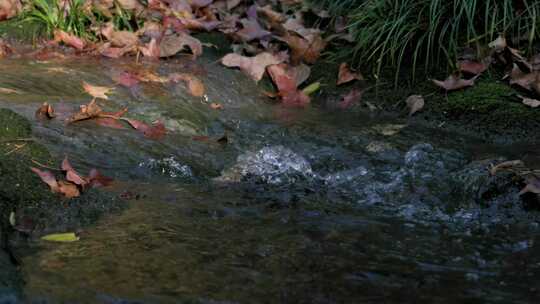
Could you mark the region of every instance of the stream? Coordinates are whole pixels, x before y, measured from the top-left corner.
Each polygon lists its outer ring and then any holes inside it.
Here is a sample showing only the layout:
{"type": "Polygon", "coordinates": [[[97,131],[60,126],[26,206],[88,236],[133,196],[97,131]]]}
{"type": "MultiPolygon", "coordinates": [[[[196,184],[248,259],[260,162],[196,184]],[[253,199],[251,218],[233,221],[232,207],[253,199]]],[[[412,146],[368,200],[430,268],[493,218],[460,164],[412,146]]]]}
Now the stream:
{"type": "MultiPolygon", "coordinates": [[[[1,60],[0,87],[15,90],[0,93],[0,107],[10,108],[32,121],[35,139],[48,148],[58,161],[66,155],[81,173],[94,167],[117,182],[105,191],[130,197],[123,212],[104,215],[98,222],[80,231],[81,240],[73,243],[47,243],[36,238],[26,248],[19,267],[24,281],[22,303],[415,303],[535,303],[540,297],[540,213],[518,195],[520,188],[508,178],[488,176],[487,165],[503,160],[521,158],[539,166],[538,148],[524,144],[512,147],[491,144],[469,135],[453,134],[442,127],[408,124],[407,118],[395,118],[312,106],[305,109],[289,109],[269,102],[253,82],[238,71],[224,68],[213,58],[199,58],[196,63],[182,58],[146,65],[161,75],[185,71],[201,78],[207,89],[203,99],[190,96],[182,84],[141,83],[128,89],[117,84],[109,100],[99,101],[107,112],[129,107],[126,116],[148,122],[161,120],[170,132],[160,141],[146,138],[134,130],[107,128],[86,120],[66,126],[60,119],[37,121],[33,114],[45,100],[60,112],[88,103],[91,98],[82,91],[82,80],[95,85],[114,86],[113,78],[124,70],[138,68],[132,60],[111,60],[91,58],[41,60],[1,60]],[[209,104],[220,103],[224,109],[213,109],[209,104]]],[[[10,294],[0,297],[0,303],[19,303],[10,294]]]]}

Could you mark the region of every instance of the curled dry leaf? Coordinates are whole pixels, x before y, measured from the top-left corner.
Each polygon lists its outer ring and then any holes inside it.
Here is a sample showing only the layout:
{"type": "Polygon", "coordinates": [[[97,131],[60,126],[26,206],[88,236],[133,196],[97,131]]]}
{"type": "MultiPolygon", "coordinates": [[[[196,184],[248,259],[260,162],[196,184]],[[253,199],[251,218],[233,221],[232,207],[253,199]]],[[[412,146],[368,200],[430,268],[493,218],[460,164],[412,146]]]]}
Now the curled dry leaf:
{"type": "Polygon", "coordinates": [[[192,96],[196,97],[200,97],[204,96],[205,92],[205,87],[202,81],[198,78],[190,74],[184,73],[174,73],[170,75],[169,75],[168,79],[171,81],[176,82],[181,81],[185,82],[188,89],[188,91],[192,96]]]}
{"type": "Polygon", "coordinates": [[[529,193],[540,194],[540,178],[536,176],[532,175],[525,177],[525,186],[519,193],[519,195],[524,195],[522,194],[529,193]]]}
{"type": "Polygon", "coordinates": [[[249,42],[258,39],[262,39],[270,36],[271,32],[267,31],[261,27],[259,23],[255,20],[243,19],[239,21],[243,24],[243,28],[235,33],[235,36],[242,41],[249,42]]]}
{"type": "Polygon", "coordinates": [[[238,67],[245,73],[257,82],[261,80],[264,75],[267,66],[282,63],[283,59],[279,57],[267,52],[263,52],[254,57],[248,57],[239,55],[234,53],[228,54],[221,60],[222,64],[228,67],[238,67]]]}
{"type": "Polygon", "coordinates": [[[298,89],[296,84],[296,80],[291,77],[287,71],[285,64],[281,64],[277,65],[272,65],[267,68],[272,80],[278,89],[278,93],[281,98],[282,103],[287,106],[301,107],[305,106],[310,103],[310,98],[305,93],[298,89]]]}
{"type": "Polygon", "coordinates": [[[107,94],[115,88],[109,87],[99,86],[95,86],[83,81],[82,86],[83,84],[84,91],[86,92],[93,97],[96,98],[108,99],[108,98],[107,94]]]}
{"type": "Polygon", "coordinates": [[[159,46],[160,52],[159,57],[169,57],[173,56],[184,49],[187,45],[192,52],[194,57],[199,57],[202,53],[202,46],[201,42],[197,39],[185,33],[180,33],[166,36],[162,39],[159,46]]]}
{"type": "Polygon", "coordinates": [[[512,70],[510,74],[510,85],[516,85],[524,89],[531,91],[537,87],[536,83],[540,82],[540,74],[537,70],[530,73],[525,73],[519,68],[517,64],[514,64],[512,70]]]}
{"type": "Polygon", "coordinates": [[[339,85],[350,82],[354,80],[364,80],[363,76],[359,73],[352,72],[349,67],[347,63],[342,63],[339,68],[338,78],[337,83],[337,85],[339,85]]]}
{"type": "Polygon", "coordinates": [[[22,11],[22,4],[20,0],[1,0],[0,3],[0,21],[9,19],[16,16],[17,15],[22,11]]]}
{"type": "Polygon", "coordinates": [[[210,106],[212,109],[217,110],[222,110],[223,108],[222,104],[216,103],[211,103],[210,106]]]}
{"type": "Polygon", "coordinates": [[[88,180],[80,175],[80,174],[76,172],[69,162],[67,156],[66,156],[63,161],[61,165],[61,169],[65,172],[66,176],[66,180],[82,187],[84,187],[88,184],[88,180]]]}
{"type": "Polygon", "coordinates": [[[95,99],[93,99],[89,104],[80,106],[80,110],[67,120],[67,124],[75,122],[89,119],[96,118],[103,112],[101,108],[97,103],[95,99]]]}
{"type": "Polygon", "coordinates": [[[465,79],[457,77],[459,76],[454,75],[450,75],[448,78],[443,81],[432,79],[432,81],[434,84],[447,91],[450,91],[462,89],[468,87],[473,86],[475,81],[478,77],[479,75],[476,76],[470,79],[465,79]]]}
{"type": "Polygon", "coordinates": [[[54,110],[52,106],[46,102],[45,102],[36,110],[35,115],[35,117],[39,119],[51,119],[55,117],[56,116],[54,112],[54,110]]]}
{"type": "Polygon", "coordinates": [[[458,62],[458,67],[461,72],[469,74],[476,75],[480,74],[487,70],[489,66],[491,63],[491,57],[487,57],[481,61],[472,60],[468,59],[460,60],[458,62]]]}
{"type": "Polygon", "coordinates": [[[507,171],[512,170],[518,168],[522,168],[525,166],[522,160],[512,160],[510,161],[505,161],[496,165],[490,165],[488,169],[489,172],[491,176],[495,176],[499,171],[507,171]]]}
{"type": "Polygon", "coordinates": [[[139,47],[139,49],[145,57],[155,58],[159,58],[160,54],[160,51],[156,38],[152,38],[150,42],[149,42],[145,45],[139,47]]]}
{"type": "Polygon", "coordinates": [[[540,106],[540,100],[529,98],[524,97],[520,95],[518,95],[522,100],[522,102],[523,104],[528,106],[532,108],[536,108],[540,106]]]}
{"type": "Polygon", "coordinates": [[[56,178],[53,173],[47,170],[41,170],[37,168],[33,167],[29,168],[39,176],[42,181],[50,187],[51,191],[57,193],[59,188],[58,182],[57,182],[56,178]]]}
{"type": "Polygon", "coordinates": [[[85,46],[85,42],[80,38],[75,36],[75,35],[67,33],[61,30],[55,30],[54,33],[54,41],[59,42],[63,42],[63,43],[72,47],[78,50],[83,50],[85,46]]]}
{"type": "Polygon", "coordinates": [[[501,36],[500,35],[497,39],[489,43],[488,46],[491,48],[495,51],[501,51],[503,50],[508,46],[506,41],[505,37],[501,36]]]}
{"type": "Polygon", "coordinates": [[[113,180],[112,178],[102,175],[99,171],[95,169],[91,169],[88,176],[89,184],[90,186],[95,188],[100,187],[106,187],[112,184],[113,180]]]}
{"type": "Polygon", "coordinates": [[[314,64],[320,56],[322,51],[326,46],[326,42],[320,35],[313,35],[310,40],[308,40],[295,34],[287,33],[285,36],[278,38],[287,44],[291,50],[291,62],[295,64],[303,61],[310,64],[314,64]]]}
{"type": "Polygon", "coordinates": [[[125,121],[131,125],[135,129],[142,133],[146,137],[157,140],[163,138],[167,131],[163,123],[159,121],[154,122],[152,126],[147,125],[147,124],[135,119],[121,118],[125,121]]]}
{"type": "Polygon", "coordinates": [[[425,104],[424,98],[420,95],[412,95],[407,98],[406,102],[407,106],[409,109],[409,116],[413,115],[417,112],[423,109],[423,108],[425,104]]]}

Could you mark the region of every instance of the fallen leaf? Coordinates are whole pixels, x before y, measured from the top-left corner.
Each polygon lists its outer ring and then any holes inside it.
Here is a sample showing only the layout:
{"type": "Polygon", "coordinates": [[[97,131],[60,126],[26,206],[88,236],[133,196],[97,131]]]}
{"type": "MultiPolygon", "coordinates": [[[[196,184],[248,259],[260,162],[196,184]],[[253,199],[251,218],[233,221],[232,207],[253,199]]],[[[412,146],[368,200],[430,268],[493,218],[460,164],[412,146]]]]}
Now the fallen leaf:
{"type": "Polygon", "coordinates": [[[160,56],[160,51],[156,38],[152,38],[150,42],[147,44],[139,47],[139,49],[145,57],[155,58],[159,58],[160,56]]]}
{"type": "Polygon", "coordinates": [[[62,42],[67,45],[71,46],[76,49],[79,50],[83,50],[85,46],[85,42],[80,38],[72,34],[70,34],[61,30],[55,30],[54,33],[54,41],[58,42],[62,42]]]}
{"type": "Polygon", "coordinates": [[[488,46],[496,51],[500,51],[506,48],[507,47],[507,43],[505,37],[501,36],[500,35],[497,39],[489,43],[488,46]]]}
{"type": "Polygon", "coordinates": [[[168,79],[173,82],[184,81],[186,84],[189,92],[192,96],[196,97],[200,97],[204,96],[205,92],[205,87],[201,80],[194,76],[190,74],[184,73],[174,73],[170,75],[169,75],[168,79]]]}
{"type": "Polygon", "coordinates": [[[337,83],[337,85],[339,85],[350,82],[354,80],[362,80],[364,79],[362,75],[351,71],[347,63],[342,63],[339,68],[338,78],[337,83]]]}
{"type": "Polygon", "coordinates": [[[278,89],[279,95],[283,104],[287,106],[301,107],[305,106],[310,103],[310,98],[302,91],[298,90],[295,79],[292,78],[288,73],[284,64],[274,65],[268,66],[267,70],[278,89]]]}
{"type": "Polygon", "coordinates": [[[364,92],[362,90],[355,88],[353,88],[350,92],[343,96],[341,100],[338,104],[338,107],[342,109],[346,109],[352,107],[352,106],[360,101],[364,92]]]}
{"type": "Polygon", "coordinates": [[[79,241],[80,239],[75,233],[71,232],[69,233],[59,233],[46,235],[40,238],[45,241],[56,242],[72,242],[79,241]]]}
{"type": "Polygon", "coordinates": [[[478,77],[479,75],[476,76],[470,79],[465,79],[457,77],[459,76],[454,75],[450,75],[448,78],[443,81],[432,79],[432,81],[434,84],[447,91],[450,91],[462,89],[468,87],[473,86],[475,81],[478,77]]]}
{"type": "Polygon", "coordinates": [[[63,161],[61,165],[61,169],[65,172],[66,176],[66,180],[82,187],[86,186],[88,184],[88,180],[80,175],[80,174],[76,172],[69,162],[67,156],[66,156],[63,161]]]}
{"type": "Polygon", "coordinates": [[[423,109],[423,108],[425,104],[424,98],[420,95],[412,95],[407,98],[406,102],[407,106],[409,109],[409,116],[413,115],[417,112],[423,109]]]}
{"type": "Polygon", "coordinates": [[[98,170],[94,169],[91,169],[91,170],[88,177],[90,187],[106,187],[112,184],[113,180],[114,179],[105,176],[101,174],[98,170]]]}
{"type": "Polygon", "coordinates": [[[47,170],[41,170],[34,167],[29,168],[40,177],[42,181],[50,187],[51,191],[55,193],[59,192],[59,185],[56,178],[53,173],[47,170]]]}
{"type": "Polygon", "coordinates": [[[108,98],[107,94],[115,88],[110,87],[98,86],[91,85],[83,80],[82,86],[83,84],[84,91],[86,92],[93,97],[96,98],[108,99],[108,98]]]}
{"type": "Polygon", "coordinates": [[[140,83],[140,82],[139,78],[134,75],[134,74],[127,71],[124,71],[119,74],[113,76],[113,80],[117,83],[125,87],[130,88],[135,86],[140,83]]]}
{"type": "Polygon", "coordinates": [[[523,104],[528,106],[532,108],[536,108],[540,106],[540,100],[529,98],[524,97],[520,95],[518,95],[522,100],[522,102],[523,104]]]}
{"type": "Polygon", "coordinates": [[[516,85],[522,88],[530,91],[533,90],[533,83],[540,81],[540,72],[536,71],[529,73],[525,73],[519,68],[517,64],[514,64],[512,70],[510,74],[510,82],[509,80],[510,85],[516,85]]]}
{"type": "Polygon", "coordinates": [[[476,75],[480,74],[487,70],[491,61],[491,60],[490,56],[488,58],[481,61],[471,60],[467,59],[458,61],[458,67],[461,72],[476,75]]]}
{"type": "Polygon", "coordinates": [[[496,165],[490,165],[488,170],[491,176],[495,176],[499,171],[503,171],[510,170],[514,168],[521,168],[525,167],[523,161],[519,160],[512,160],[508,161],[505,161],[496,165]]]}
{"type": "Polygon", "coordinates": [[[202,46],[201,42],[197,39],[189,35],[184,33],[180,33],[166,36],[162,39],[159,46],[160,52],[160,57],[169,57],[173,56],[184,49],[186,46],[189,47],[192,52],[194,57],[199,57],[202,53],[202,46]]]}
{"type": "Polygon", "coordinates": [[[302,89],[302,91],[305,95],[309,96],[320,89],[321,83],[319,82],[315,82],[302,89]]]}
{"type": "Polygon", "coordinates": [[[5,88],[0,87],[0,93],[5,94],[19,94],[22,92],[13,89],[5,88]]]}
{"type": "Polygon", "coordinates": [[[212,109],[217,110],[222,110],[223,108],[223,106],[221,104],[217,103],[211,103],[210,106],[212,109]]]}
{"type": "Polygon", "coordinates": [[[1,0],[0,3],[0,21],[6,20],[14,17],[19,14],[22,10],[22,5],[20,1],[18,0],[1,0]]]}
{"type": "Polygon", "coordinates": [[[70,198],[79,197],[81,193],[79,189],[76,184],[70,182],[64,181],[58,181],[59,188],[58,192],[62,194],[67,198],[70,198]]]}
{"type": "Polygon", "coordinates": [[[55,117],[54,110],[52,106],[46,102],[45,102],[36,110],[35,114],[36,118],[43,119],[41,118],[51,119],[55,117]]]}
{"type": "Polygon", "coordinates": [[[525,180],[526,185],[519,193],[519,195],[524,195],[522,194],[529,193],[540,194],[540,180],[538,177],[534,176],[528,176],[525,180]]]}
{"type": "Polygon", "coordinates": [[[152,126],[147,125],[147,124],[140,121],[133,119],[123,118],[121,119],[127,122],[135,129],[141,132],[146,137],[157,140],[163,138],[167,131],[163,123],[158,121],[154,122],[152,126]]]}
{"type": "Polygon", "coordinates": [[[284,60],[272,54],[267,52],[263,52],[253,57],[248,57],[239,55],[234,53],[228,54],[221,60],[222,64],[228,67],[238,67],[245,73],[257,82],[261,80],[264,75],[267,66],[281,63],[284,60]]]}
{"type": "Polygon", "coordinates": [[[272,33],[262,28],[259,23],[255,20],[241,19],[240,21],[243,27],[243,28],[235,33],[235,36],[239,38],[241,41],[248,42],[258,39],[262,39],[271,36],[272,33]]]}
{"type": "Polygon", "coordinates": [[[80,106],[80,110],[67,120],[67,124],[71,123],[98,117],[102,112],[103,112],[101,108],[97,103],[95,99],[93,99],[89,104],[80,106]]]}

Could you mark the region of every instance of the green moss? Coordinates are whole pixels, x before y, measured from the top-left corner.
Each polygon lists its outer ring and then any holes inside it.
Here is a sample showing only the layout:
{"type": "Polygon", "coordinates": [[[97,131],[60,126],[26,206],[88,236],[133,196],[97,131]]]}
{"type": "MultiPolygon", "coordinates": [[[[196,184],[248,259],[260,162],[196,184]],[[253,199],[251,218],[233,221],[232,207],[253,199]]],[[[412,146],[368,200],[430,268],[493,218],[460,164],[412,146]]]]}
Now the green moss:
{"type": "Polygon", "coordinates": [[[540,124],[540,117],[536,110],[526,106],[521,103],[516,91],[506,84],[490,80],[477,83],[475,86],[461,91],[449,93],[447,100],[439,99],[438,105],[439,109],[450,118],[457,119],[463,119],[469,121],[474,121],[476,125],[480,123],[495,130],[507,128],[527,128],[533,125],[540,124]]]}

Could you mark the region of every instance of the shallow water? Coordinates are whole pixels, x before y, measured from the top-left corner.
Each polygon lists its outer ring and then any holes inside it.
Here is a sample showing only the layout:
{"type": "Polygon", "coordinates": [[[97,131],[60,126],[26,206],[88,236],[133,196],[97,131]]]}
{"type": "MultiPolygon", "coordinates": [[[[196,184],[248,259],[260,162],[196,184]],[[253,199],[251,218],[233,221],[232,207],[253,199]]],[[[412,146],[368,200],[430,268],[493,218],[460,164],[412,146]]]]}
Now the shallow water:
{"type": "Polygon", "coordinates": [[[515,184],[487,176],[486,165],[497,159],[523,157],[538,165],[537,148],[526,145],[516,148],[492,145],[474,137],[446,132],[443,128],[408,125],[406,120],[319,108],[289,109],[274,105],[262,97],[259,89],[239,72],[222,68],[212,57],[193,62],[181,59],[160,65],[92,59],[70,59],[41,62],[21,59],[1,61],[0,87],[17,91],[0,94],[0,106],[15,110],[33,121],[36,139],[48,147],[60,161],[66,154],[82,173],[94,167],[118,181],[108,192],[133,194],[124,213],[107,215],[94,225],[80,231],[81,241],[68,244],[54,244],[33,240],[23,251],[21,271],[25,280],[24,301],[59,303],[406,303],[410,302],[449,303],[476,301],[484,303],[531,303],[540,296],[540,249],[537,211],[525,212],[515,184]],[[33,119],[35,109],[46,100],[63,113],[91,100],[82,92],[81,81],[112,87],[114,76],[124,70],[150,68],[162,75],[178,71],[194,73],[204,81],[208,93],[202,98],[189,97],[182,85],[144,83],[129,89],[117,85],[110,99],[100,103],[109,112],[128,106],[128,116],[149,122],[160,119],[170,131],[163,140],[151,140],[130,129],[118,130],[83,122],[66,126],[60,119],[44,122],[33,119]],[[213,102],[222,103],[223,110],[210,109],[213,102]],[[493,192],[493,184],[503,188],[493,192]]]}

